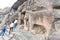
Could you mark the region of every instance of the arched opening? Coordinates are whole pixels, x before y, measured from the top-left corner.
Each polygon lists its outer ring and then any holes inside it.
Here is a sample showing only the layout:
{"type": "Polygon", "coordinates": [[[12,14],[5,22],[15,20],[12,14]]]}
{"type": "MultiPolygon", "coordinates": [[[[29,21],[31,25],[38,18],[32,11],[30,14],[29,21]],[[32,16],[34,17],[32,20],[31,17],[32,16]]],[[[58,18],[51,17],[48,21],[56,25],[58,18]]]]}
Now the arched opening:
{"type": "Polygon", "coordinates": [[[40,33],[44,34],[46,31],[46,30],[43,26],[43,25],[34,24],[34,28],[33,26],[34,30],[36,30],[36,33],[40,33]]]}
{"type": "Polygon", "coordinates": [[[21,18],[21,24],[24,24],[24,18],[26,11],[22,11],[24,12],[21,12],[21,16],[22,20],[21,18]]]}

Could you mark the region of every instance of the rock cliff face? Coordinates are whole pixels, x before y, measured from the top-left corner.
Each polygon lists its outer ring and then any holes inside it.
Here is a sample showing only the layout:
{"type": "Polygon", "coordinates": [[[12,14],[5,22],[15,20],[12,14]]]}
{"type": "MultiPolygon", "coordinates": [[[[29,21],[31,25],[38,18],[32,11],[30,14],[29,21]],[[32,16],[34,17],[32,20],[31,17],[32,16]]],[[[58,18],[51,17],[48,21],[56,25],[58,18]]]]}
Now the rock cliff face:
{"type": "Polygon", "coordinates": [[[0,21],[2,21],[5,15],[9,13],[10,11],[10,7],[6,7],[6,8],[0,10],[0,21]]]}
{"type": "Polygon", "coordinates": [[[13,5],[11,8],[12,11],[12,9],[16,11],[20,5],[21,5],[26,1],[28,0],[17,0],[13,5]]]}
{"type": "Polygon", "coordinates": [[[60,6],[60,0],[52,0],[53,4],[53,6],[60,6]]]}
{"type": "MultiPolygon", "coordinates": [[[[6,9],[6,8],[2,11],[4,12],[0,12],[2,14],[0,14],[3,19],[2,22],[1,20],[1,25],[4,25],[2,24],[7,23],[7,25],[9,25],[11,21],[14,21],[17,17],[18,23],[16,24],[18,24],[16,28],[15,30],[14,28],[14,31],[12,35],[14,36],[10,37],[8,37],[10,38],[6,40],[47,40],[47,39],[44,38],[48,38],[48,40],[55,40],[60,40],[60,26],[59,28],[60,24],[60,0],[17,0],[14,4],[14,6],[13,4],[10,10],[10,8],[6,9]],[[26,30],[28,30],[29,31],[24,31],[26,30]],[[35,35],[32,34],[35,33],[35,35]],[[46,34],[44,33],[47,32],[46,34]],[[5,10],[7,11],[4,11],[5,10]],[[3,16],[2,17],[2,15],[3,15],[3,16]],[[37,17],[37,15],[38,15],[38,16],[37,17]],[[5,18],[3,18],[3,17],[4,17],[5,18]],[[36,25],[37,25],[37,26],[36,27],[36,25]],[[33,30],[35,31],[32,31],[33,30]],[[47,35],[48,35],[48,36],[47,37],[47,35]],[[24,29],[25,29],[25,30],[24,30],[24,29]]],[[[5,33],[7,34],[9,32],[5,33]]],[[[10,27],[6,27],[8,28],[10,27]]],[[[6,36],[8,35],[4,35],[6,36]]],[[[0,17],[0,19],[1,19],[1,18],[0,17]]],[[[5,37],[4,36],[4,38],[5,38],[5,37]]]]}

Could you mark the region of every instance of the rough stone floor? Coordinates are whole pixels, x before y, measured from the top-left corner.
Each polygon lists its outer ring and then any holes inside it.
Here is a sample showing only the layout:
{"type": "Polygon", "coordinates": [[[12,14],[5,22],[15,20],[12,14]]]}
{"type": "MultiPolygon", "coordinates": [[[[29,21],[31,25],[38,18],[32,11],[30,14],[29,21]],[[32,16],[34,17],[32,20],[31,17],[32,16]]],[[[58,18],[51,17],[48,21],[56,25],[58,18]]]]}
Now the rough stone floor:
{"type": "MultiPolygon", "coordinates": [[[[0,40],[45,40],[44,34],[38,34],[34,35],[30,32],[28,31],[24,31],[23,26],[22,25],[18,26],[15,30],[14,28],[14,32],[10,33],[12,34],[10,36],[8,32],[9,30],[10,29],[6,29],[8,30],[5,35],[6,36],[1,37],[3,36],[0,36],[0,40]]],[[[53,32],[49,35],[49,39],[47,40],[60,40],[60,33],[55,31],[53,32]]]]}

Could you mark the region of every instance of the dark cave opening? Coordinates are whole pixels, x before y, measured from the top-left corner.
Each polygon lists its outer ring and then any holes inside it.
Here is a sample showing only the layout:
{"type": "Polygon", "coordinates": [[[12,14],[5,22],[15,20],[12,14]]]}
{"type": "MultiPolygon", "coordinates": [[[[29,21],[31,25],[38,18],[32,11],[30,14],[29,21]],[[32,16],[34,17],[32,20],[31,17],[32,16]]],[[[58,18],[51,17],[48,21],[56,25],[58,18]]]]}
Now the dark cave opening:
{"type": "Polygon", "coordinates": [[[54,6],[53,9],[60,9],[60,6],[54,6]]]}

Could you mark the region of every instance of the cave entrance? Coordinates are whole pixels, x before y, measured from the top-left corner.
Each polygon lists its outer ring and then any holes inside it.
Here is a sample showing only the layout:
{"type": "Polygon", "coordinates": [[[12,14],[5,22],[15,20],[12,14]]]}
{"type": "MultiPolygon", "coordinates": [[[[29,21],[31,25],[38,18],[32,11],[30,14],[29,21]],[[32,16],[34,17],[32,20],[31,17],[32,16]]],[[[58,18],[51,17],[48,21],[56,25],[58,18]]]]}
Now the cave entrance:
{"type": "Polygon", "coordinates": [[[33,26],[34,30],[36,30],[36,33],[40,33],[44,34],[46,31],[44,27],[43,26],[43,25],[34,24],[34,28],[33,26]]]}

